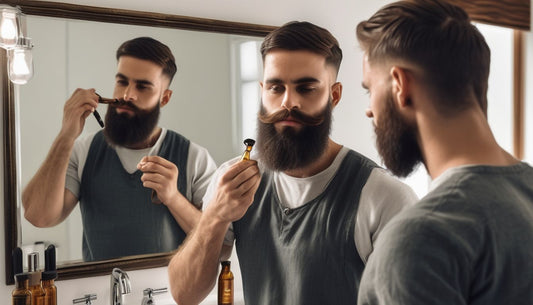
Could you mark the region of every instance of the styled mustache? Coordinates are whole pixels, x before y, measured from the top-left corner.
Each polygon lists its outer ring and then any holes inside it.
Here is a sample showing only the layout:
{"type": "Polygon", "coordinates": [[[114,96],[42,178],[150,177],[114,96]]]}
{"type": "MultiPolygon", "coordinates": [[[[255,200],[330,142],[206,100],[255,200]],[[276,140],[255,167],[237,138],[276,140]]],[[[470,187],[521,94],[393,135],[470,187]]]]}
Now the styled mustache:
{"type": "Polygon", "coordinates": [[[103,104],[107,104],[113,107],[125,106],[128,107],[133,110],[141,110],[136,106],[130,102],[125,101],[124,99],[114,98],[105,98],[96,93],[99,99],[98,102],[103,104]]]}
{"type": "Polygon", "coordinates": [[[303,124],[311,126],[316,126],[322,124],[324,120],[323,113],[315,117],[307,115],[298,110],[294,109],[290,110],[285,108],[271,114],[265,113],[263,109],[259,112],[258,119],[263,123],[268,124],[272,124],[281,121],[286,120],[289,116],[294,121],[303,124]]]}

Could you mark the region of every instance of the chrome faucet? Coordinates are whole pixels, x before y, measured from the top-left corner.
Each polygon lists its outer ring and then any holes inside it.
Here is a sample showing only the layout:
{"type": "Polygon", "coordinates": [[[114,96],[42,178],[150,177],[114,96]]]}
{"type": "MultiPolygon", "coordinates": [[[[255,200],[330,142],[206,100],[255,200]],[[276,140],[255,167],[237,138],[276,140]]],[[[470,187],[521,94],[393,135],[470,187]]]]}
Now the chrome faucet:
{"type": "Polygon", "coordinates": [[[110,305],[124,305],[123,295],[131,292],[131,286],[129,278],[127,273],[118,268],[114,268],[111,274],[110,287],[110,292],[111,300],[110,305]]]}

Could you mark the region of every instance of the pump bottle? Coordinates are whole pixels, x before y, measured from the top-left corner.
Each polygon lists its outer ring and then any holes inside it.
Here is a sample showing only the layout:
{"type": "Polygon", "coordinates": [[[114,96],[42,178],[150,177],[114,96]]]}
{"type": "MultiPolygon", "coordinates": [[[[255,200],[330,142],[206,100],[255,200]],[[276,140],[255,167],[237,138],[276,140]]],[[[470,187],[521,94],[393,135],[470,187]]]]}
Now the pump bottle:
{"type": "Polygon", "coordinates": [[[41,272],[37,270],[39,265],[38,262],[38,252],[33,252],[28,255],[28,273],[30,274],[29,283],[29,289],[32,295],[32,300],[31,305],[44,305],[45,296],[45,292],[41,284],[41,272]]]}

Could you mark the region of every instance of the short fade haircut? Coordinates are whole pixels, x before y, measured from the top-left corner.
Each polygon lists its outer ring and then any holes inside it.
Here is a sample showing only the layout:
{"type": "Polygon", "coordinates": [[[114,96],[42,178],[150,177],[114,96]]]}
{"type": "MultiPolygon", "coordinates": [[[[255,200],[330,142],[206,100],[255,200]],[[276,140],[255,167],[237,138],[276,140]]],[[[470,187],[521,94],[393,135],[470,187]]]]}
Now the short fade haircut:
{"type": "Polygon", "coordinates": [[[268,53],[274,49],[278,49],[294,51],[301,50],[309,51],[325,57],[327,64],[333,66],[338,74],[342,58],[342,51],[337,40],[330,32],[325,29],[308,22],[291,21],[274,30],[267,35],[261,45],[261,53],[263,61],[268,53]]]}
{"type": "Polygon", "coordinates": [[[169,47],[157,40],[150,37],[138,37],[125,42],[117,49],[116,56],[117,62],[121,56],[130,56],[136,58],[153,62],[163,69],[162,73],[169,78],[169,84],[170,84],[177,70],[175,59],[169,47]]]}
{"type": "Polygon", "coordinates": [[[487,110],[487,101],[488,79],[490,67],[490,50],[483,36],[473,24],[465,11],[459,7],[440,0],[411,0],[394,2],[383,7],[369,19],[358,24],[356,31],[358,39],[362,48],[366,53],[371,63],[385,62],[389,60],[403,60],[414,64],[423,70],[423,77],[425,82],[437,99],[436,107],[447,113],[454,113],[472,105],[464,103],[470,95],[474,95],[485,114],[487,110]],[[447,104],[441,104],[447,98],[447,104]]]}

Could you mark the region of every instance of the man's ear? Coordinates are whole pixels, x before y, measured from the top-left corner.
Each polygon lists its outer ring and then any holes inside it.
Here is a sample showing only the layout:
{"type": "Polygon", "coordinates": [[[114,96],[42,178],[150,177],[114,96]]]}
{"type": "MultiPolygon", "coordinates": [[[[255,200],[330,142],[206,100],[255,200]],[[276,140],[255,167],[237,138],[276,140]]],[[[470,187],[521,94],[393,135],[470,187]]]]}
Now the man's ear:
{"type": "Polygon", "coordinates": [[[391,88],[393,97],[397,107],[401,110],[405,107],[413,106],[411,102],[411,87],[410,79],[408,73],[405,69],[398,66],[392,66],[390,71],[390,75],[392,80],[392,84],[391,88]]]}
{"type": "Polygon", "coordinates": [[[161,107],[165,106],[170,100],[170,99],[172,95],[173,91],[169,89],[166,89],[164,92],[160,103],[161,107]]]}
{"type": "Polygon", "coordinates": [[[339,103],[342,96],[342,88],[343,90],[342,84],[341,82],[337,82],[332,85],[331,93],[332,103],[333,108],[334,107],[337,106],[338,102],[339,103]]]}

